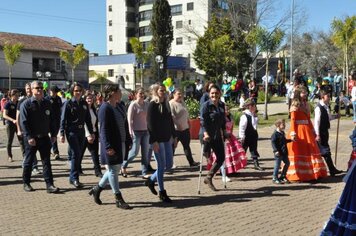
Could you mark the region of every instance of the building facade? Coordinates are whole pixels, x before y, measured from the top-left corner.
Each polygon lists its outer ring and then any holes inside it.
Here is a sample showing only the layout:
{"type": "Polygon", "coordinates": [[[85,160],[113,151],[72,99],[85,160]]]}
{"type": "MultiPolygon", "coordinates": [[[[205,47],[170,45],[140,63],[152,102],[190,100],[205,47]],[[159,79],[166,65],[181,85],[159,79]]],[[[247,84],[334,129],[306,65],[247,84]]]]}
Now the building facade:
{"type": "MultiPolygon", "coordinates": [[[[106,0],[107,18],[107,54],[110,55],[131,53],[132,51],[129,42],[130,37],[138,37],[144,46],[147,46],[152,38],[152,34],[149,26],[152,15],[152,9],[155,0],[106,0]]],[[[193,53],[196,47],[197,37],[203,35],[208,22],[214,11],[219,10],[221,14],[227,13],[229,7],[228,0],[168,0],[171,7],[172,22],[174,33],[174,39],[171,46],[171,56],[187,57],[191,67],[197,69],[193,59],[193,53]]],[[[256,1],[234,0],[238,4],[256,1]]]]}
{"type": "MultiPolygon", "coordinates": [[[[148,88],[152,84],[157,82],[153,77],[149,63],[145,64],[143,69],[136,63],[136,59],[134,53],[130,53],[126,54],[122,54],[101,56],[93,55],[89,57],[89,70],[101,75],[107,75],[101,77],[106,77],[107,81],[115,84],[119,84],[128,89],[134,90],[138,87],[148,88]]],[[[180,81],[189,76],[190,70],[187,58],[181,57],[169,56],[167,60],[167,77],[170,77],[179,87],[180,81]]],[[[96,77],[91,77],[89,80],[90,86],[95,85],[98,87],[101,83],[96,77]]]]}
{"type": "MultiPolygon", "coordinates": [[[[71,68],[59,57],[59,52],[63,50],[72,51],[76,48],[72,44],[56,37],[51,37],[21,34],[0,32],[0,48],[2,48],[7,42],[11,44],[18,43],[22,43],[23,47],[20,58],[16,62],[12,68],[12,88],[16,88],[23,89],[26,83],[38,79],[47,81],[51,84],[54,84],[62,88],[66,88],[66,82],[71,80],[71,68]],[[51,72],[47,74],[51,76],[46,76],[46,72],[51,72]]],[[[7,89],[9,80],[8,76],[9,68],[5,61],[4,51],[0,50],[0,89],[7,89]]],[[[86,87],[88,84],[88,74],[89,60],[87,57],[75,70],[75,81],[82,82],[86,87]]]]}

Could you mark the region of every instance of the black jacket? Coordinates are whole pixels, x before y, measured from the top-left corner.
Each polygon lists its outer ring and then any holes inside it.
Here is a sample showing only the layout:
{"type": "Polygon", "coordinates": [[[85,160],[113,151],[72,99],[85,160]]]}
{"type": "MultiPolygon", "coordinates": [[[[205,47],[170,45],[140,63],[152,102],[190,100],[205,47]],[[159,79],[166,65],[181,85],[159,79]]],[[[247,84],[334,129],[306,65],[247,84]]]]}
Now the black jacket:
{"type": "Polygon", "coordinates": [[[289,139],[287,139],[285,138],[285,134],[283,131],[277,132],[279,131],[275,130],[271,137],[271,141],[273,150],[273,153],[279,152],[280,156],[288,156],[287,143],[291,142],[293,140],[289,139]]]}

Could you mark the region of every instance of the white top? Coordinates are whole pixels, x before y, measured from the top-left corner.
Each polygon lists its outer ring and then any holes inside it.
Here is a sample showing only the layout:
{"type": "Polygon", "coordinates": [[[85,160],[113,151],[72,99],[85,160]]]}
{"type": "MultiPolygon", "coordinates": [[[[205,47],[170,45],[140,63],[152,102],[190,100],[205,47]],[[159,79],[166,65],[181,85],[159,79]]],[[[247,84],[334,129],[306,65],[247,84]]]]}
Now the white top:
{"type": "Polygon", "coordinates": [[[352,101],[356,101],[356,86],[353,86],[351,93],[352,99],[352,101]]]}
{"type": "MultiPolygon", "coordinates": [[[[95,125],[97,120],[97,117],[96,117],[94,112],[93,109],[89,109],[91,120],[92,126],[93,128],[93,132],[97,132],[95,125]]],[[[85,127],[85,135],[86,137],[90,136],[89,130],[88,129],[86,124],[85,127]]]]}
{"type": "MultiPolygon", "coordinates": [[[[244,140],[246,135],[245,136],[245,131],[247,127],[247,119],[246,115],[242,115],[240,118],[239,127],[239,138],[243,140],[244,140]]],[[[252,119],[251,118],[252,126],[253,126],[255,130],[257,130],[258,118],[258,117],[253,115],[247,108],[244,112],[244,114],[250,115],[252,119]]]]}
{"type": "MultiPolygon", "coordinates": [[[[321,111],[319,107],[317,106],[315,107],[314,116],[314,128],[316,135],[319,135],[319,131],[321,116],[321,111]]],[[[329,118],[329,120],[333,120],[335,118],[331,115],[329,107],[323,102],[325,101],[320,100],[320,105],[324,107],[326,110],[328,114],[329,118]]]]}
{"type": "Polygon", "coordinates": [[[242,108],[244,107],[245,99],[241,96],[239,100],[240,106],[239,104],[239,108],[243,109],[242,108]]]}

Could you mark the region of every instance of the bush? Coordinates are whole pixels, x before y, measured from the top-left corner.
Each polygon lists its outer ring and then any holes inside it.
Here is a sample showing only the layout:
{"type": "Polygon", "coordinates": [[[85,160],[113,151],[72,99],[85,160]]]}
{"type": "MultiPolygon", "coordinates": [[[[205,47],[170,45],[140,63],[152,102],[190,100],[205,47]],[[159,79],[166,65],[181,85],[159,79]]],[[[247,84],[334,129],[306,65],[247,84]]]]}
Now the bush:
{"type": "Polygon", "coordinates": [[[186,99],[185,101],[188,111],[190,120],[191,119],[195,119],[199,117],[200,113],[200,102],[195,99],[190,97],[186,99]]]}
{"type": "Polygon", "coordinates": [[[230,113],[232,114],[232,118],[234,122],[234,126],[238,126],[240,121],[240,118],[243,113],[242,111],[237,111],[230,113]]]}
{"type": "MultiPolygon", "coordinates": [[[[264,103],[265,99],[265,92],[261,90],[258,92],[257,102],[260,103],[264,103]]],[[[267,103],[270,102],[271,98],[271,96],[268,92],[267,94],[267,103]]]]}

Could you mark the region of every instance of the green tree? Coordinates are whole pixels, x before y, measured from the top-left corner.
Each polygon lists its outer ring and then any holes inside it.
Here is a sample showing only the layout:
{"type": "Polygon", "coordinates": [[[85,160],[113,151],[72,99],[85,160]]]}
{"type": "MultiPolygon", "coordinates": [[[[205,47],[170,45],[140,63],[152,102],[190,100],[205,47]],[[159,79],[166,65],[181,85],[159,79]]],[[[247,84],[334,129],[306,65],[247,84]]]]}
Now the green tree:
{"type": "Polygon", "coordinates": [[[153,71],[159,81],[162,81],[166,74],[167,63],[167,59],[170,54],[171,46],[173,39],[173,28],[172,23],[171,8],[167,0],[156,0],[153,5],[152,20],[151,18],[150,26],[153,36],[151,42],[153,50],[155,56],[160,55],[163,57],[163,73],[159,73],[158,72],[160,66],[154,61],[153,71]],[[158,78],[158,73],[160,77],[158,78]]]}
{"type": "Polygon", "coordinates": [[[72,83],[74,83],[74,72],[76,68],[84,59],[88,57],[88,53],[83,44],[78,44],[75,48],[73,52],[65,51],[60,51],[60,58],[64,61],[71,66],[72,74],[72,83]]]}
{"type": "Polygon", "coordinates": [[[251,59],[248,52],[248,45],[242,42],[238,44],[233,35],[229,18],[219,18],[214,15],[208,23],[208,25],[203,36],[198,37],[196,49],[193,54],[196,63],[199,69],[204,70],[207,78],[215,80],[220,80],[225,72],[231,76],[235,76],[239,70],[248,68],[251,59]]]}
{"type": "MultiPolygon", "coordinates": [[[[333,32],[333,34],[332,39],[335,45],[343,50],[343,71],[344,77],[345,75],[347,79],[346,83],[348,86],[349,78],[349,66],[350,48],[354,45],[356,44],[356,15],[350,17],[346,17],[344,20],[340,19],[335,19],[333,20],[331,25],[333,32]]],[[[348,95],[348,91],[347,89],[347,93],[348,95]]]]}
{"type": "Polygon", "coordinates": [[[20,58],[21,54],[21,52],[24,46],[20,43],[11,44],[6,42],[3,47],[3,51],[5,58],[5,60],[9,68],[9,73],[8,71],[9,79],[9,91],[11,90],[12,80],[12,69],[17,60],[20,58]]]}
{"type": "Polygon", "coordinates": [[[102,73],[97,73],[96,71],[92,70],[90,70],[89,73],[89,78],[93,78],[92,77],[96,78],[96,82],[97,80],[100,84],[100,90],[102,93],[103,89],[103,85],[105,82],[107,78],[107,74],[106,72],[102,73]]]}
{"type": "Polygon", "coordinates": [[[269,60],[273,54],[274,53],[275,53],[280,46],[281,43],[285,35],[283,31],[279,29],[275,29],[274,31],[270,32],[265,28],[258,26],[252,31],[252,32],[249,36],[248,40],[252,43],[254,43],[259,47],[261,51],[266,53],[266,75],[267,77],[265,83],[265,90],[264,113],[264,117],[262,117],[266,120],[268,119],[267,108],[268,85],[269,65],[269,60]]]}
{"type": "Polygon", "coordinates": [[[129,42],[131,46],[136,58],[136,62],[140,64],[140,74],[139,72],[140,77],[140,81],[141,87],[144,87],[143,79],[144,71],[144,64],[148,63],[149,62],[153,52],[152,44],[150,44],[146,51],[144,49],[142,44],[137,37],[133,37],[131,38],[130,38],[129,42]]]}

